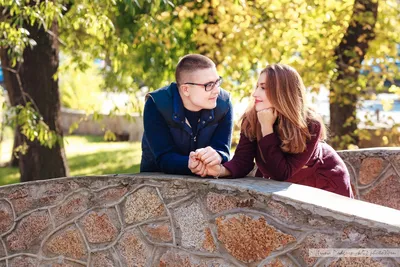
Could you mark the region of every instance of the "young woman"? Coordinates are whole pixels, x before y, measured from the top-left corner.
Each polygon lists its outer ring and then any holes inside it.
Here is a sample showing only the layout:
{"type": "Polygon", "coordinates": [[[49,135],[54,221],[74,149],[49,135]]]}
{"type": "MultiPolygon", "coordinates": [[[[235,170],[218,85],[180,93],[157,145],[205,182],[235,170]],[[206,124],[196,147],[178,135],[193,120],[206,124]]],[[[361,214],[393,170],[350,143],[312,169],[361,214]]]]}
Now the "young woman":
{"type": "Polygon", "coordinates": [[[353,198],[349,174],[345,164],[333,148],[324,142],[326,131],[323,122],[311,108],[306,105],[305,87],[301,78],[295,69],[289,66],[281,64],[274,64],[266,67],[261,73],[255,90],[253,94],[254,102],[243,115],[240,140],[232,160],[223,164],[212,165],[206,162],[210,148],[200,149],[190,154],[189,166],[192,171],[203,176],[226,177],[238,178],[246,176],[254,167],[254,158],[257,165],[256,176],[261,177],[315,187],[353,198]]]}

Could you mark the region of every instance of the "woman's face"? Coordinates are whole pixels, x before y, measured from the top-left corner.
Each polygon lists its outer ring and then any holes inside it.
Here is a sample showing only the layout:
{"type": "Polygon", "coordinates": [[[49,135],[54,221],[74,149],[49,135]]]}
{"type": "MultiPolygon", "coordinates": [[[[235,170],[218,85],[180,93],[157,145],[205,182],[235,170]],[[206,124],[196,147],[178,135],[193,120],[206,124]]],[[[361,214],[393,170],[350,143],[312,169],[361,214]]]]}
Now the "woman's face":
{"type": "Polygon", "coordinates": [[[267,90],[265,82],[266,82],[266,73],[261,73],[258,80],[256,88],[252,96],[254,97],[255,105],[256,112],[266,109],[271,108],[272,106],[267,96],[266,91],[267,90]]]}

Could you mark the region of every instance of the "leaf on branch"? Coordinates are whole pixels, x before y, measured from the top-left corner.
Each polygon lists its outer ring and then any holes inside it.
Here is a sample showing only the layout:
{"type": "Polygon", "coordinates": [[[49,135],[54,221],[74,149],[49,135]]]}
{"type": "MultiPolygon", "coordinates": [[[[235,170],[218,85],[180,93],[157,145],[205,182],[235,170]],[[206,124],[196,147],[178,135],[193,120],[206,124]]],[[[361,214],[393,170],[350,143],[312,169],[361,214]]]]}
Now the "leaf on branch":
{"type": "Polygon", "coordinates": [[[79,128],[79,122],[76,122],[72,123],[72,124],[69,129],[69,134],[71,134],[76,130],[79,128]]]}
{"type": "Polygon", "coordinates": [[[105,134],[104,135],[104,140],[109,141],[116,141],[116,137],[115,133],[109,130],[106,130],[105,134]]]}

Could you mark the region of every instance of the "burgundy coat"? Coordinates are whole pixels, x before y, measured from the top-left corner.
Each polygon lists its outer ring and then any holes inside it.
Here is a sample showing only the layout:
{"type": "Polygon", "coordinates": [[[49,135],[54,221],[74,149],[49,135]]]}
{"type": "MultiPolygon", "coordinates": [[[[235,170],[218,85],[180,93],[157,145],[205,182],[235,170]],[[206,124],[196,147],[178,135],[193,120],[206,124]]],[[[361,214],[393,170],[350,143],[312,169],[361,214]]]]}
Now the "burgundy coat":
{"type": "Polygon", "coordinates": [[[275,132],[265,136],[259,141],[251,141],[242,132],[239,143],[236,149],[234,157],[230,161],[223,164],[231,173],[233,178],[245,177],[254,168],[254,157],[258,168],[256,173],[256,177],[261,177],[319,188],[325,190],[345,196],[353,198],[349,173],[344,162],[332,147],[325,143],[319,140],[321,128],[320,123],[315,121],[309,124],[309,130],[313,137],[307,143],[307,148],[303,153],[293,154],[283,152],[280,147],[281,141],[275,132]]]}

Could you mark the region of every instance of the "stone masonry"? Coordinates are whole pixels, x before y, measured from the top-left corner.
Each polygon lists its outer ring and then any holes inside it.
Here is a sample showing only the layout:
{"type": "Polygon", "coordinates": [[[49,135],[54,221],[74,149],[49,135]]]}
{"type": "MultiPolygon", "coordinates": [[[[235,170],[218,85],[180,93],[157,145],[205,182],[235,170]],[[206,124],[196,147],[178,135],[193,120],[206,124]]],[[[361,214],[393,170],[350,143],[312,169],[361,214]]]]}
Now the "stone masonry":
{"type": "MultiPolygon", "coordinates": [[[[227,266],[263,266],[400,266],[400,257],[311,257],[309,249],[338,248],[400,248],[400,211],[357,200],[350,199],[317,189],[288,183],[252,178],[230,180],[226,179],[215,180],[181,176],[174,176],[152,173],[136,175],[62,178],[0,187],[0,267],[46,266],[63,267],[91,266],[95,267],[156,266],[227,266]]],[[[360,184],[371,184],[369,173],[380,173],[369,169],[361,173],[360,184]]],[[[386,168],[384,162],[374,162],[378,170],[386,168]]]]}
{"type": "Polygon", "coordinates": [[[346,164],[350,173],[353,190],[356,198],[365,201],[381,205],[400,210],[400,149],[396,148],[374,148],[370,149],[362,149],[350,151],[340,151],[338,152],[346,164]]]}

